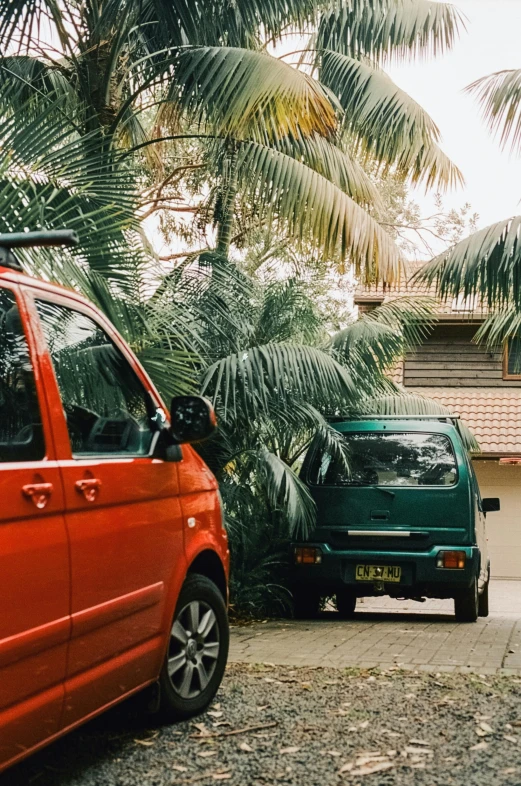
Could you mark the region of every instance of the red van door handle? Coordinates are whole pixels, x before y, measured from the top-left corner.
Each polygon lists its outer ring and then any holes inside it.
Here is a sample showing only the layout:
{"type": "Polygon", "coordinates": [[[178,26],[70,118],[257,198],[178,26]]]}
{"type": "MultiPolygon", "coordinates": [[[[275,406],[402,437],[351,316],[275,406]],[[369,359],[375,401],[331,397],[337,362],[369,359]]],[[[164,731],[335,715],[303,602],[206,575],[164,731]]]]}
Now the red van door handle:
{"type": "Polygon", "coordinates": [[[53,483],[34,483],[25,485],[22,488],[22,492],[24,496],[31,500],[38,509],[42,509],[45,508],[53,491],[53,483]]]}
{"type": "Polygon", "coordinates": [[[94,502],[98,495],[99,489],[102,485],[100,480],[96,478],[87,478],[75,482],[75,487],[78,492],[83,494],[84,498],[89,502],[94,502]]]}

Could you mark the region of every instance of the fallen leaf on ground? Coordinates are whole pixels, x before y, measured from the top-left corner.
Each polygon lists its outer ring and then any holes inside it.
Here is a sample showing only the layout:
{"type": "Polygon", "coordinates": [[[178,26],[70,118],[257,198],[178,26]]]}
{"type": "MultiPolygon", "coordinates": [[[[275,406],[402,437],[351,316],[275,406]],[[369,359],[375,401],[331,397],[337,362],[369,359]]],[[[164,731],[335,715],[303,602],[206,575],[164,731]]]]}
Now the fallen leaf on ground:
{"type": "Polygon", "coordinates": [[[369,722],[368,720],[361,723],[358,728],[363,730],[364,729],[368,728],[369,724],[369,722]]]}
{"type": "Polygon", "coordinates": [[[469,748],[470,751],[477,751],[484,750],[488,748],[488,743],[484,741],[481,742],[474,745],[469,748]]]}
{"type": "Polygon", "coordinates": [[[263,711],[268,708],[269,708],[270,705],[261,705],[263,706],[258,706],[256,709],[258,712],[263,711]]]}
{"type": "Polygon", "coordinates": [[[483,721],[479,723],[479,727],[487,734],[492,734],[494,733],[492,727],[487,723],[483,721]]]}
{"type": "Polygon", "coordinates": [[[191,725],[196,728],[200,732],[200,736],[207,736],[211,734],[211,733],[207,728],[205,723],[192,723],[191,725]]]}
{"type": "Polygon", "coordinates": [[[503,769],[501,772],[506,775],[514,774],[517,772],[516,768],[512,767],[508,767],[510,768],[503,769]]]}
{"type": "Polygon", "coordinates": [[[210,751],[201,751],[197,753],[198,756],[206,758],[207,757],[217,756],[217,751],[212,751],[208,750],[210,751]]]}
{"type": "Polygon", "coordinates": [[[251,752],[254,750],[253,749],[248,743],[244,742],[241,742],[239,746],[240,750],[247,752],[251,752]]]}
{"type": "Polygon", "coordinates": [[[279,749],[279,753],[282,754],[290,754],[298,752],[300,749],[300,747],[295,746],[279,749]]]}
{"type": "Polygon", "coordinates": [[[393,762],[379,762],[377,763],[369,763],[352,771],[352,776],[364,776],[373,774],[391,769],[395,766],[393,762]]]}
{"type": "Polygon", "coordinates": [[[361,767],[366,765],[370,763],[375,763],[380,762],[387,761],[388,757],[382,755],[378,752],[374,753],[363,754],[356,757],[355,763],[357,767],[361,767]]]}
{"type": "Polygon", "coordinates": [[[430,756],[434,755],[432,750],[426,748],[422,748],[416,747],[408,746],[403,749],[409,755],[430,756]]]}
{"type": "Polygon", "coordinates": [[[347,772],[349,772],[354,769],[354,764],[352,763],[347,763],[343,765],[339,771],[340,774],[347,772]]]}
{"type": "Polygon", "coordinates": [[[338,757],[342,755],[341,752],[334,750],[330,750],[326,751],[327,754],[334,757],[338,757]]]}
{"type": "Polygon", "coordinates": [[[232,775],[231,773],[216,773],[212,775],[212,779],[216,781],[220,780],[231,779],[232,775]]]}
{"type": "Polygon", "coordinates": [[[508,741],[513,743],[517,743],[519,738],[512,735],[504,735],[504,739],[508,741]]]}
{"type": "Polygon", "coordinates": [[[307,690],[312,690],[312,684],[309,682],[302,682],[301,684],[301,688],[307,690]]]}
{"type": "Polygon", "coordinates": [[[188,770],[188,768],[184,766],[180,765],[174,765],[173,764],[172,769],[179,772],[187,772],[188,770]]]}
{"type": "Polygon", "coordinates": [[[209,710],[207,713],[209,716],[216,718],[222,717],[223,713],[222,711],[209,710]]]}

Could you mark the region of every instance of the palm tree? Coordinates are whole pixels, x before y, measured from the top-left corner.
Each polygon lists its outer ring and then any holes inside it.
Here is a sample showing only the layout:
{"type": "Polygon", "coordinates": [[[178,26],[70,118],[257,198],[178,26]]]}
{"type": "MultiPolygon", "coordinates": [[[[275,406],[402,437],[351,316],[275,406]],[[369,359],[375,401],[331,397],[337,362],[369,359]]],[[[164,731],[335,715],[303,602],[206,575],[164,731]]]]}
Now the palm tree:
{"type": "MultiPolygon", "coordinates": [[[[484,340],[497,346],[519,331],[521,323],[521,217],[517,216],[496,223],[473,234],[434,259],[420,271],[420,277],[430,283],[436,282],[440,295],[444,298],[461,296],[479,299],[488,309],[490,314],[478,335],[479,340],[484,340]]],[[[467,87],[467,91],[476,95],[482,106],[484,118],[493,133],[499,133],[502,148],[510,144],[513,152],[521,152],[521,70],[506,70],[481,78],[467,87]]]]}
{"type": "Polygon", "coordinates": [[[5,54],[1,66],[5,81],[18,88],[11,92],[12,106],[31,97],[36,102],[49,92],[62,97],[82,133],[100,130],[100,141],[153,151],[159,140],[175,144],[190,138],[203,144],[205,165],[218,180],[213,211],[218,227],[216,246],[220,254],[228,254],[239,201],[248,205],[255,222],[277,222],[296,242],[313,241],[328,259],[353,266],[369,280],[380,277],[390,281],[400,275],[401,259],[393,242],[366,208],[378,201],[376,192],[352,153],[361,151],[383,168],[393,167],[416,182],[451,186],[461,175],[438,147],[439,132],[428,115],[382,72],[379,64],[386,59],[442,51],[453,44],[461,19],[451,5],[423,0],[348,0],[329,6],[320,0],[292,0],[282,3],[248,0],[226,3],[209,0],[196,4],[182,0],[112,0],[62,3],[57,0],[0,0],[0,34],[5,54]],[[266,43],[277,42],[289,32],[304,33],[313,31],[304,58],[313,73],[266,53],[266,43]]]}

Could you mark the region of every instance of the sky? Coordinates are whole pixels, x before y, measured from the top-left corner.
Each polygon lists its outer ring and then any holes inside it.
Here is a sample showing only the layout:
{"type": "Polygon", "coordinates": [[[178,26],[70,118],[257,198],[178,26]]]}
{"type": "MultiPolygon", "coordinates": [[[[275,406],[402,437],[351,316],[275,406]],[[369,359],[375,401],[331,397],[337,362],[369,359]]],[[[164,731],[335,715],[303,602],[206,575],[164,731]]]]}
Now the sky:
{"type": "MultiPolygon", "coordinates": [[[[448,207],[459,207],[468,201],[480,217],[478,226],[482,227],[521,213],[521,157],[500,148],[499,140],[491,135],[480,115],[480,108],[475,97],[462,93],[464,87],[481,77],[500,70],[521,67],[521,48],[519,44],[519,33],[521,29],[521,0],[454,0],[454,4],[467,16],[467,32],[463,32],[450,53],[423,62],[403,63],[385,68],[397,83],[426,109],[439,127],[442,135],[442,148],[463,172],[466,182],[465,187],[448,193],[445,201],[448,207]]],[[[422,192],[411,193],[412,198],[419,203],[424,214],[430,214],[433,201],[422,192]]]]}

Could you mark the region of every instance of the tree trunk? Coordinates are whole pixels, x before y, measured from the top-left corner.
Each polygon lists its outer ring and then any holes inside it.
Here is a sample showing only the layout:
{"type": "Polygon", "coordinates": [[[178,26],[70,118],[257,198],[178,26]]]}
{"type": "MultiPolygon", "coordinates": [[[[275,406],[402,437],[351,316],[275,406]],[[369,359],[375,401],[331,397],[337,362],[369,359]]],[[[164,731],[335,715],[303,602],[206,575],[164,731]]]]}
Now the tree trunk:
{"type": "Polygon", "coordinates": [[[224,256],[228,256],[233,229],[234,215],[234,204],[236,195],[238,190],[237,175],[237,150],[234,144],[228,144],[223,163],[221,190],[219,207],[217,219],[217,232],[216,249],[218,253],[224,256]]]}

